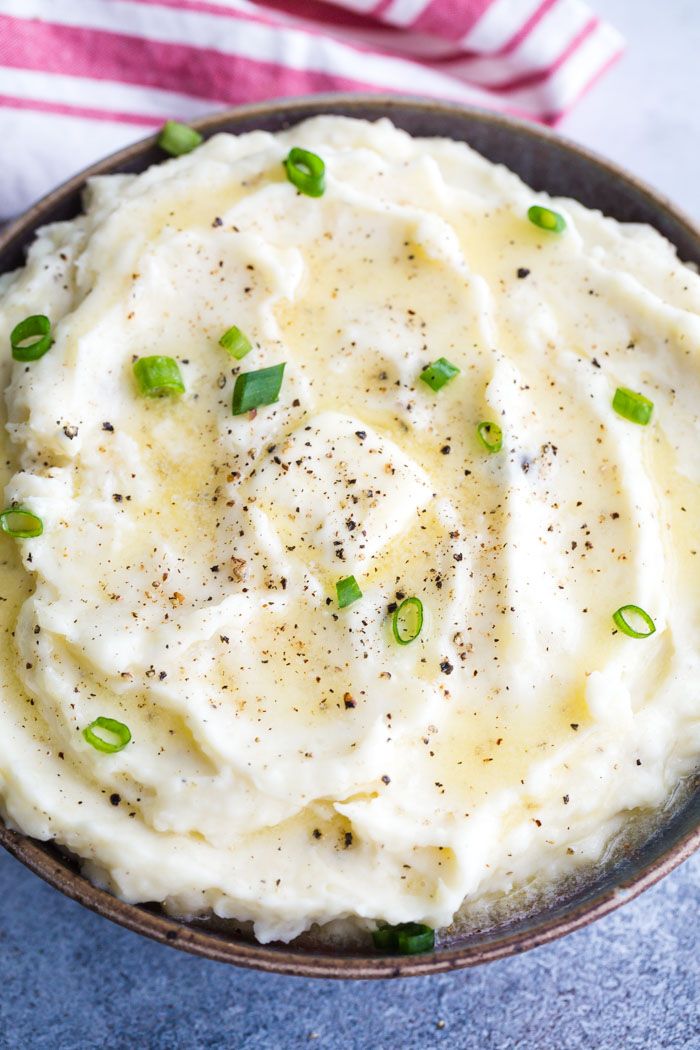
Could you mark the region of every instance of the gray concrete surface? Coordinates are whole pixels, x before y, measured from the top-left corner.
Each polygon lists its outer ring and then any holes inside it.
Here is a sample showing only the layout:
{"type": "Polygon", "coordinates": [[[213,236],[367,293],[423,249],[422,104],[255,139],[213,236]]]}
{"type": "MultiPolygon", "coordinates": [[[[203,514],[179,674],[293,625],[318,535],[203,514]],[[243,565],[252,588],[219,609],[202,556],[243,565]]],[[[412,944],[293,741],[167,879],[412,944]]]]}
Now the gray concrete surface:
{"type": "Polygon", "coordinates": [[[698,1050],[700,1046],[700,972],[697,928],[700,855],[641,897],[605,919],[554,944],[482,968],[449,975],[398,981],[336,983],[258,974],[191,957],[120,929],[60,896],[5,854],[0,857],[0,1046],[5,1050],[258,1050],[397,1050],[437,1048],[456,1050],[698,1050]]]}
{"type": "Polygon", "coordinates": [[[700,42],[700,1],[692,0],[588,0],[595,11],[616,26],[626,36],[627,48],[622,58],[578,105],[561,126],[561,131],[620,164],[647,181],[700,222],[700,64],[698,57],[700,42]]]}

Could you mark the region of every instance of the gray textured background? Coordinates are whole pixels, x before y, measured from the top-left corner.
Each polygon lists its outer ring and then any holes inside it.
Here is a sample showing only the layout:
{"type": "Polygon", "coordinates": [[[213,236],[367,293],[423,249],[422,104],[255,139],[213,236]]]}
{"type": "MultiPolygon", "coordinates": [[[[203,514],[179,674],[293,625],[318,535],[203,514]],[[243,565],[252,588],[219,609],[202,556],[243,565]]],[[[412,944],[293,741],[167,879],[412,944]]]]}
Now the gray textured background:
{"type": "Polygon", "coordinates": [[[515,958],[457,974],[395,981],[337,983],[258,974],[188,956],[116,927],[62,897],[6,855],[0,858],[0,1045],[8,1050],[72,1050],[82,1047],[109,1050],[298,1050],[397,1050],[439,1048],[478,1050],[668,1050],[700,1048],[700,968],[696,957],[700,855],[637,900],[607,918],[556,943],[515,958]]]}
{"type": "MultiPolygon", "coordinates": [[[[700,857],[695,858],[637,901],[591,927],[527,955],[458,974],[398,982],[336,984],[256,974],[197,959],[141,939],[89,913],[50,889],[4,854],[0,858],[0,1050],[75,1050],[89,1048],[168,1050],[292,1050],[303,1047],[341,1050],[397,1050],[447,1047],[463,1050],[700,1050],[700,973],[699,950],[700,857]]],[[[628,36],[628,53],[564,123],[562,131],[629,167],[700,219],[699,0],[591,0],[600,14],[609,17],[628,36]]]]}

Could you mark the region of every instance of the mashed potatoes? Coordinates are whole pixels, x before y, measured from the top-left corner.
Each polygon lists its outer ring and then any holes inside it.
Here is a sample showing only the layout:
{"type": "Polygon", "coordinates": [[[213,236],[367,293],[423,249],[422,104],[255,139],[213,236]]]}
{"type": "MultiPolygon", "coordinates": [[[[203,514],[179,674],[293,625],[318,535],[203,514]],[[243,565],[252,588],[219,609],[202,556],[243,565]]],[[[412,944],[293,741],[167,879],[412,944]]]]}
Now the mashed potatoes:
{"type": "Polygon", "coordinates": [[[459,143],[413,139],[391,126],[327,117],[279,134],[219,135],[192,153],[135,176],[110,176],[90,183],[84,216],[40,231],[24,269],[0,280],[0,339],[29,314],[49,315],[56,342],[39,361],[5,363],[8,430],[5,504],[26,506],[44,522],[42,536],[2,541],[0,790],[6,819],[29,834],[62,843],[82,857],[89,876],[128,901],[162,901],[171,912],[252,919],[259,940],[290,939],[314,924],[344,917],[368,926],[414,920],[444,928],[458,910],[526,885],[549,886],[600,857],[632,812],[661,806],[700,753],[700,428],[700,281],[651,228],[620,225],[569,200],[552,202],[459,143]],[[235,416],[230,406],[236,376],[285,363],[278,402],[235,416]],[[134,380],[133,360],[152,354],[175,358],[185,386],[181,397],[144,398],[134,380]],[[295,192],[282,165],[291,146],[309,148],[327,162],[327,191],[317,198],[295,192]],[[128,726],[130,741],[112,754],[93,747],[83,731],[100,717],[128,726]],[[618,386],[641,393],[655,404],[649,426],[630,422],[611,407],[618,386]],[[397,604],[419,597],[425,618],[418,638],[398,645],[392,625],[397,604]],[[628,603],[644,608],[657,630],[642,640],[617,629],[611,614],[628,603]],[[555,207],[567,226],[556,234],[527,221],[532,204],[555,207]],[[253,349],[239,362],[218,344],[232,324],[248,336],[253,349]],[[460,371],[437,390],[420,377],[440,357],[460,371]],[[501,427],[502,449],[490,452],[476,431],[484,421],[501,427]],[[335,585],[351,576],[363,596],[342,608],[335,585]]]}

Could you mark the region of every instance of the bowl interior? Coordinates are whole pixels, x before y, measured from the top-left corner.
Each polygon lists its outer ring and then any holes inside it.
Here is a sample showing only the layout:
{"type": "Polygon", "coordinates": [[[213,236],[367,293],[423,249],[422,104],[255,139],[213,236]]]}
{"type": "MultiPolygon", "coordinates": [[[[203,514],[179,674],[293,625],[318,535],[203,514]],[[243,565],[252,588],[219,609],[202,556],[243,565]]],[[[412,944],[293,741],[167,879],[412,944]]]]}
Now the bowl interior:
{"type": "MultiPolygon", "coordinates": [[[[483,931],[451,938],[429,955],[398,958],[308,946],[258,945],[236,932],[213,926],[180,923],[164,915],[157,905],[127,905],[83,879],[74,860],[52,845],[33,842],[0,824],[0,843],[47,881],[100,914],[151,937],[212,958],[267,970],[308,976],[381,977],[421,974],[472,965],[521,951],[560,936],[608,912],[664,875],[700,846],[700,782],[696,777],[664,816],[616,851],[612,859],[558,898],[520,918],[483,931]]],[[[700,264],[700,234],[681,213],[632,177],[549,132],[502,117],[449,104],[391,97],[334,95],[256,105],[229,111],[195,123],[207,136],[219,131],[280,130],[321,112],[374,120],[385,116],[415,136],[443,136],[466,141],[492,161],[505,164],[536,189],[572,197],[619,220],[651,224],[675,245],[682,260],[700,264]]],[[[8,229],[0,241],[0,274],[23,264],[24,252],[38,225],[75,217],[81,211],[81,193],[88,175],[142,171],[164,157],[151,138],[108,158],[53,192],[8,229]]]]}

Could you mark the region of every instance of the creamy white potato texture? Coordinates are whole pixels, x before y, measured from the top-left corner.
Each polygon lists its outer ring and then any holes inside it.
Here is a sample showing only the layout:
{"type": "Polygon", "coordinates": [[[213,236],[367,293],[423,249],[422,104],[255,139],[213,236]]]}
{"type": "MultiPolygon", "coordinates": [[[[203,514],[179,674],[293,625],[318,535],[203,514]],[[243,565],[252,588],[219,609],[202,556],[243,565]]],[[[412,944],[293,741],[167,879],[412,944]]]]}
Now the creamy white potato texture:
{"type": "Polygon", "coordinates": [[[40,538],[3,541],[0,790],[7,819],[34,837],[55,839],[83,857],[88,875],[128,901],[162,901],[172,912],[252,919],[259,940],[290,939],[314,923],[416,920],[444,928],[459,909],[527,885],[550,885],[600,857],[634,812],[663,805],[700,753],[700,315],[700,280],[651,228],[619,224],[570,200],[551,201],[460,143],[413,139],[390,124],[323,117],[279,134],[218,135],[195,151],[139,175],[94,179],[82,217],[41,230],[22,270],[1,280],[0,340],[27,314],[49,315],[56,343],[38,362],[6,361],[7,455],[5,502],[27,506],[44,520],[40,538]],[[230,404],[236,375],[286,363],[278,402],[235,417],[230,404]],[[187,390],[180,398],[143,398],[134,380],[134,358],[158,354],[176,358],[187,390]],[[316,152],[327,164],[327,191],[318,199],[299,194],[282,163],[292,145],[316,152]],[[424,629],[411,644],[397,645],[390,622],[397,602],[414,595],[424,603],[424,629]],[[91,747],[82,731],[99,716],[127,724],[132,741],[116,754],[91,747]],[[655,404],[649,425],[632,423],[611,408],[617,386],[639,391],[655,404]],[[641,640],[617,631],[611,614],[630,602],[649,612],[657,632],[641,640]],[[532,204],[554,207],[567,221],[562,234],[539,229],[526,218],[532,204]],[[419,379],[424,368],[444,356],[460,373],[438,391],[419,379]],[[234,324],[249,336],[253,350],[238,362],[217,341],[234,324]],[[489,453],[476,433],[483,420],[502,427],[503,449],[489,453]],[[352,574],[363,597],[340,609],[335,584],[352,574]]]}

